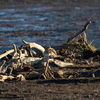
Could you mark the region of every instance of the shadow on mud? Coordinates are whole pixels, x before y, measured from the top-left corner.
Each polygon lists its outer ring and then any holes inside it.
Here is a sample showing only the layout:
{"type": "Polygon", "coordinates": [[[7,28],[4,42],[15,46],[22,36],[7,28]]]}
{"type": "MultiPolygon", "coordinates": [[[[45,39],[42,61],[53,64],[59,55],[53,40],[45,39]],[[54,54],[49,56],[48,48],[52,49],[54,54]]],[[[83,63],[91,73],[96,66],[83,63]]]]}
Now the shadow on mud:
{"type": "Polygon", "coordinates": [[[91,78],[87,78],[83,77],[84,78],[79,78],[65,79],[54,79],[56,80],[52,79],[53,80],[49,79],[51,80],[45,80],[39,81],[36,83],[41,84],[51,83],[60,84],[64,84],[75,83],[77,85],[79,83],[87,83],[100,82],[100,78],[94,78],[96,79],[91,78]]]}

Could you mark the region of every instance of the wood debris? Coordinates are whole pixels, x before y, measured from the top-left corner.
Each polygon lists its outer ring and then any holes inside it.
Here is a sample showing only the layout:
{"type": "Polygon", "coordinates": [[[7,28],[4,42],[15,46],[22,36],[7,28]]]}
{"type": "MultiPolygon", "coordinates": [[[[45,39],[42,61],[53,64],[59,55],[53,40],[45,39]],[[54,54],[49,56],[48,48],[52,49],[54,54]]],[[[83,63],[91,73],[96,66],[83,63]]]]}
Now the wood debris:
{"type": "Polygon", "coordinates": [[[84,64],[88,65],[92,64],[94,59],[100,58],[100,52],[99,50],[95,50],[94,46],[92,46],[91,42],[89,43],[88,44],[87,39],[85,31],[87,30],[88,26],[91,22],[92,21],[90,21],[86,23],[83,29],[71,37],[67,40],[67,43],[61,45],[58,50],[56,50],[50,46],[47,46],[47,48],[45,48],[38,44],[34,42],[27,42],[24,40],[23,39],[24,46],[17,47],[14,43],[13,45],[13,49],[6,51],[2,54],[0,56],[1,61],[0,64],[0,81],[12,80],[21,81],[25,81],[31,79],[36,79],[40,78],[47,79],[54,79],[58,77],[61,78],[69,78],[80,77],[84,76],[85,73],[86,77],[90,76],[95,78],[97,70],[94,72],[90,71],[84,72],[81,71],[77,72],[71,72],[60,70],[53,70],[54,67],[65,68],[75,68],[72,66],[76,66],[78,64],[84,64]],[[38,53],[31,49],[34,48],[40,51],[41,54],[38,56],[34,56],[38,53]],[[75,39],[75,38],[80,35],[81,36],[77,39],[75,39]],[[81,33],[84,33],[82,36],[81,33]]]}

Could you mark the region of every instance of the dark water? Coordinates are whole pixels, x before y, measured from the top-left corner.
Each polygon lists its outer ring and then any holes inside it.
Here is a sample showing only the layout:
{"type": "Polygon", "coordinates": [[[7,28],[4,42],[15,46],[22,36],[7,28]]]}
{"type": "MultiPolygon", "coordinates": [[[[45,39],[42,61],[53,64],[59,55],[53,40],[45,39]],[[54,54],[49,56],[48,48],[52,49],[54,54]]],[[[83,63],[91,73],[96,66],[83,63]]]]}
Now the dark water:
{"type": "Polygon", "coordinates": [[[20,7],[22,5],[16,5],[16,8],[6,9],[0,9],[0,43],[2,43],[4,44],[0,46],[0,54],[3,50],[4,49],[8,49],[13,47],[12,44],[14,43],[18,46],[22,45],[23,44],[22,41],[23,39],[29,42],[35,42],[43,46],[49,46],[47,45],[56,46],[60,45],[67,42],[67,38],[76,33],[81,29],[83,28],[85,24],[89,21],[93,21],[92,22],[89,26],[87,31],[86,32],[88,40],[88,41],[93,40],[93,45],[98,48],[100,47],[100,7],[100,3],[96,4],[90,3],[82,5],[76,3],[78,2],[70,3],[69,5],[64,3],[65,2],[56,2],[58,3],[47,5],[44,3],[39,3],[34,5],[30,4],[26,4],[24,8],[20,7]]]}

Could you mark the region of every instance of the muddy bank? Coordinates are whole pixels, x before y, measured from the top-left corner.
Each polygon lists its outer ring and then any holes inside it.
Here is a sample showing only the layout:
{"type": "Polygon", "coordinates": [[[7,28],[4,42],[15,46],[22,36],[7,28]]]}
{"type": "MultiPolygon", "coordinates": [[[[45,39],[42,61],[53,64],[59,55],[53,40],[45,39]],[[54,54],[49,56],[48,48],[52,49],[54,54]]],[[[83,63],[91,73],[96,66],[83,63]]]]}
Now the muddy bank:
{"type": "MultiPolygon", "coordinates": [[[[2,0],[4,1],[0,1],[0,51],[1,54],[5,49],[9,50],[12,46],[13,43],[17,44],[17,46],[22,45],[22,41],[23,39],[29,42],[35,42],[45,47],[49,45],[54,46],[58,46],[64,43],[66,43],[67,39],[72,35],[76,33],[81,29],[82,29],[84,25],[86,22],[91,20],[92,23],[89,26],[88,30],[86,31],[87,35],[88,41],[93,40],[94,40],[93,45],[94,43],[97,48],[99,48],[100,34],[100,1],[98,0],[93,1],[87,0],[65,0],[49,1],[41,0],[43,1],[37,0],[2,0]]],[[[28,80],[25,82],[18,82],[14,81],[12,82],[8,82],[9,85],[14,85],[12,86],[8,86],[7,84],[1,83],[0,84],[0,99],[6,100],[10,99],[11,100],[23,100],[27,99],[34,100],[78,100],[89,100],[94,99],[99,100],[100,98],[100,78],[99,80],[100,73],[99,75],[100,69],[100,61],[95,61],[93,64],[87,65],[86,64],[82,65],[80,64],[73,67],[68,67],[63,69],[63,70],[68,72],[69,74],[74,72],[78,72],[79,71],[84,73],[80,74],[83,76],[81,79],[68,79],[46,80],[28,80]],[[97,78],[93,78],[89,77],[85,78],[84,79],[84,75],[88,75],[92,70],[95,74],[97,78]]],[[[60,68],[53,68],[56,70],[62,69],[60,68]]]]}
{"type": "Polygon", "coordinates": [[[26,100],[24,99],[37,100],[35,99],[40,100],[63,100],[61,99],[66,100],[89,100],[94,99],[99,100],[100,98],[100,87],[99,82],[91,83],[82,83],[78,82],[74,83],[70,83],[70,81],[68,84],[67,80],[59,80],[53,81],[55,80],[49,81],[43,81],[43,83],[41,79],[41,81],[31,80],[29,81],[25,82],[27,83],[22,82],[10,83],[8,84],[14,85],[21,89],[23,92],[24,93],[20,93],[19,90],[12,87],[9,87],[2,83],[0,83],[1,84],[0,87],[1,88],[0,93],[1,93],[0,95],[0,99],[6,100],[10,99],[11,100],[26,100]]]}

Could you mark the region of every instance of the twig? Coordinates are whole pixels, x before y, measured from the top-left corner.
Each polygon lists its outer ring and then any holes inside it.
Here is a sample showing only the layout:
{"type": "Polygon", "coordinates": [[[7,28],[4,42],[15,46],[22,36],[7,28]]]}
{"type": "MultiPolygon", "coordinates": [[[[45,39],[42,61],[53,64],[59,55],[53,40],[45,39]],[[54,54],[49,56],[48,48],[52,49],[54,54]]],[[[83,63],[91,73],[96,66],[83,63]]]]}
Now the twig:
{"type": "Polygon", "coordinates": [[[72,37],[68,38],[67,43],[68,43],[73,39],[75,38],[82,33],[87,30],[88,26],[91,22],[92,21],[90,21],[86,23],[83,29],[74,35],[72,37]]]}
{"type": "Polygon", "coordinates": [[[6,61],[7,60],[3,60],[2,65],[0,67],[0,71],[1,73],[2,68],[4,65],[6,61]]]}
{"type": "Polygon", "coordinates": [[[33,71],[40,72],[28,64],[23,63],[24,65],[25,66],[20,69],[25,69],[23,68],[27,67],[33,70],[33,71]]]}
{"type": "Polygon", "coordinates": [[[14,49],[14,53],[12,59],[16,59],[14,58],[18,55],[16,46],[17,45],[13,44],[14,49]]]}
{"type": "Polygon", "coordinates": [[[84,42],[89,49],[90,50],[93,52],[96,51],[92,48],[91,43],[89,44],[88,45],[86,34],[84,30],[84,38],[83,36],[84,42]]]}
{"type": "Polygon", "coordinates": [[[48,71],[49,75],[50,74],[53,79],[55,79],[55,78],[49,70],[48,71]]]}

